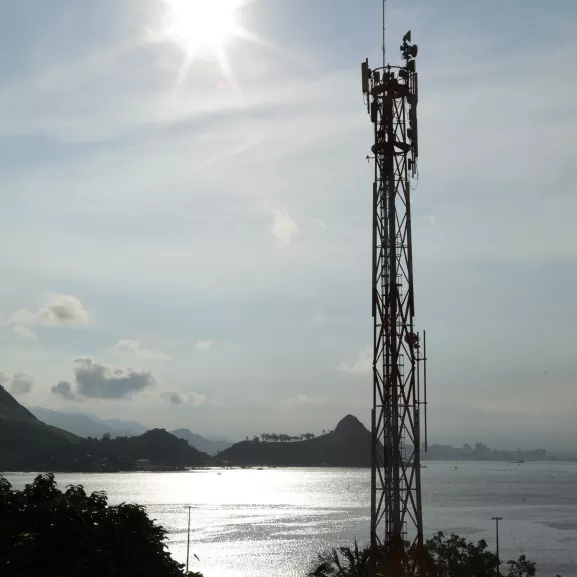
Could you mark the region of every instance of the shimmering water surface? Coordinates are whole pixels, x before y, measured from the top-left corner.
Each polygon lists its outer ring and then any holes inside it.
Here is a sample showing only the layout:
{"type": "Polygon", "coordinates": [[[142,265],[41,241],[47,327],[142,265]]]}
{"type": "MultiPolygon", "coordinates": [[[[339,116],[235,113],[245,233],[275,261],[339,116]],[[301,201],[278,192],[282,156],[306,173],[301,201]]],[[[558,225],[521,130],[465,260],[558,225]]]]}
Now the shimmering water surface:
{"type": "MultiPolygon", "coordinates": [[[[187,514],[183,508],[185,504],[193,505],[191,525],[191,568],[203,572],[206,577],[303,577],[318,551],[326,547],[350,542],[356,536],[361,542],[368,538],[369,512],[369,471],[356,469],[277,469],[209,470],[174,473],[57,474],[59,484],[83,484],[88,491],[103,490],[108,492],[110,503],[135,502],[146,506],[151,515],[170,532],[170,550],[176,559],[185,562],[187,514]]],[[[577,576],[577,463],[460,463],[434,462],[422,469],[424,520],[426,536],[438,530],[457,533],[474,540],[485,538],[492,548],[495,543],[495,526],[490,517],[500,515],[500,546],[502,559],[517,558],[521,553],[538,562],[538,575],[577,576]]],[[[17,489],[33,479],[34,474],[8,474],[8,478],[17,489]]]]}

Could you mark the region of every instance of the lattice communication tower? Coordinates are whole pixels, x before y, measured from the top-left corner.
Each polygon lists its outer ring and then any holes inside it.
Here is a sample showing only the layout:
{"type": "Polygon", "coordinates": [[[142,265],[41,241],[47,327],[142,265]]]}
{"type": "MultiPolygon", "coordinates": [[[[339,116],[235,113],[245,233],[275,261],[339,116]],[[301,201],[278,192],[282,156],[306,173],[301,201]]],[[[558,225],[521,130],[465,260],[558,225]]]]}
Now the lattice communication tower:
{"type": "Polygon", "coordinates": [[[375,69],[369,68],[368,60],[362,64],[362,86],[374,131],[372,153],[374,157],[372,265],[372,313],[374,325],[372,434],[373,440],[371,483],[371,542],[374,576],[380,561],[387,564],[387,574],[394,576],[417,575],[424,569],[418,561],[423,542],[420,464],[421,437],[420,409],[424,406],[425,451],[426,444],[426,337],[417,333],[414,325],[415,303],[414,299],[411,217],[411,182],[417,175],[418,143],[417,121],[418,79],[415,64],[418,48],[411,44],[411,31],[403,37],[401,52],[404,62],[402,66],[385,65],[383,32],[383,66],[375,69]],[[421,372],[423,383],[421,396],[421,372]]]}

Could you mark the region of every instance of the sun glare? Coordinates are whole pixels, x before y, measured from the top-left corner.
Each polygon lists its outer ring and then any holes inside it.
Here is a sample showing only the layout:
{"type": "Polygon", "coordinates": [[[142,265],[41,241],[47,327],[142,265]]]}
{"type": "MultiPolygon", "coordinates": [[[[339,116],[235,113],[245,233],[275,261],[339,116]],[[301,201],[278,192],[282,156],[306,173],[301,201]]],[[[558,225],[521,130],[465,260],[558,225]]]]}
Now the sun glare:
{"type": "Polygon", "coordinates": [[[222,52],[226,44],[236,36],[240,35],[241,30],[236,20],[236,12],[244,0],[165,0],[167,7],[165,30],[166,34],[180,44],[191,59],[201,51],[208,49],[214,52],[222,52]]]}

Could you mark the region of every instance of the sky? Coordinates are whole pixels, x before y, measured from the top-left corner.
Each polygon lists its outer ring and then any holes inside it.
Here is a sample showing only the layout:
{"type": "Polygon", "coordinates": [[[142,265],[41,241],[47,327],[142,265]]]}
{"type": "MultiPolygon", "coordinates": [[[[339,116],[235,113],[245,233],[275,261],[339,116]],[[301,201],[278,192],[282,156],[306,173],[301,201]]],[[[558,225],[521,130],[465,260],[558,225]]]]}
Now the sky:
{"type": "MultiPolygon", "coordinates": [[[[373,132],[361,95],[360,63],[380,61],[380,0],[256,0],[243,2],[223,24],[203,0],[21,0],[5,4],[0,25],[0,242],[0,337],[2,382],[25,405],[135,420],[147,425],[238,438],[264,432],[298,433],[332,428],[349,412],[368,424],[372,399],[370,282],[372,169],[366,160],[373,132]]],[[[419,180],[412,198],[417,327],[427,330],[429,366],[429,439],[441,443],[481,442],[504,447],[571,449],[577,435],[577,365],[574,348],[577,282],[576,172],[577,134],[577,5],[570,0],[535,1],[387,0],[387,61],[398,64],[400,38],[409,28],[419,48],[419,180]]]]}

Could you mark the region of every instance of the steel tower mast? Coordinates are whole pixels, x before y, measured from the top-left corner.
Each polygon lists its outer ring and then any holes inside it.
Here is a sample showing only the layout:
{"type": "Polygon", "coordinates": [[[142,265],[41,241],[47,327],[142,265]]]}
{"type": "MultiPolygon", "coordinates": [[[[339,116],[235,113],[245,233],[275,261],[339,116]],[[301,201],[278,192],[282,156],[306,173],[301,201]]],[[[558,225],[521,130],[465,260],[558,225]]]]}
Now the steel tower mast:
{"type": "Polygon", "coordinates": [[[385,563],[388,575],[398,577],[420,574],[423,566],[418,562],[423,542],[420,466],[420,407],[425,407],[425,451],[426,443],[426,346],[423,332],[423,350],[421,354],[421,336],[415,331],[411,215],[411,179],[417,176],[418,141],[417,124],[418,80],[415,65],[417,46],[411,44],[411,32],[406,33],[400,50],[405,64],[391,67],[385,63],[385,16],[383,0],[383,65],[371,70],[367,60],[362,65],[362,86],[374,131],[373,153],[375,166],[373,191],[372,286],[372,314],[374,321],[372,436],[373,440],[371,480],[371,544],[374,576],[385,563]],[[423,360],[423,400],[421,394],[419,362],[423,360]]]}

